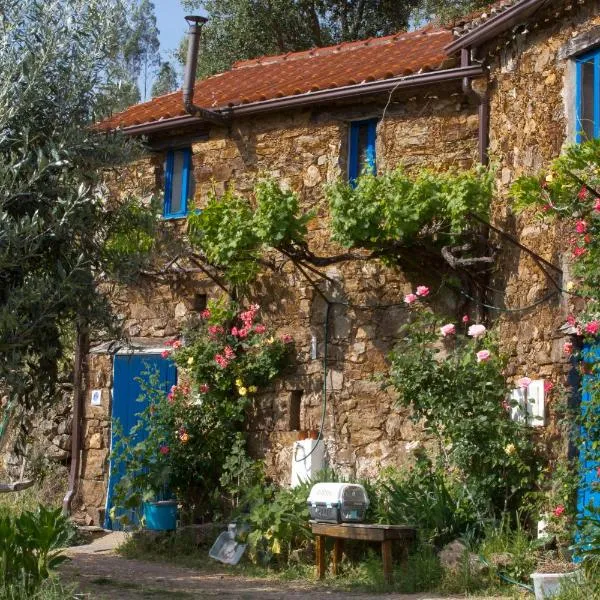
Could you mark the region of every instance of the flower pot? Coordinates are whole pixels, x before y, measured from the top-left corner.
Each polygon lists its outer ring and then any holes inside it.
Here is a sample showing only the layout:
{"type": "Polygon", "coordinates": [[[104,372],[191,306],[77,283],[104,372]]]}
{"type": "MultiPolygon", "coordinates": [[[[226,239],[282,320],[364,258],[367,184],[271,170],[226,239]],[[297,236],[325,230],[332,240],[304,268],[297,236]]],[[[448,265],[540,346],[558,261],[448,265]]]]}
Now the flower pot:
{"type": "Polygon", "coordinates": [[[564,573],[533,573],[531,576],[533,580],[535,596],[535,600],[547,600],[556,596],[561,592],[561,585],[567,582],[575,582],[579,576],[579,571],[564,573]]]}
{"type": "Polygon", "coordinates": [[[166,500],[168,501],[146,502],[143,506],[143,512],[146,529],[154,531],[168,531],[176,529],[177,519],[177,500],[166,500]]]}

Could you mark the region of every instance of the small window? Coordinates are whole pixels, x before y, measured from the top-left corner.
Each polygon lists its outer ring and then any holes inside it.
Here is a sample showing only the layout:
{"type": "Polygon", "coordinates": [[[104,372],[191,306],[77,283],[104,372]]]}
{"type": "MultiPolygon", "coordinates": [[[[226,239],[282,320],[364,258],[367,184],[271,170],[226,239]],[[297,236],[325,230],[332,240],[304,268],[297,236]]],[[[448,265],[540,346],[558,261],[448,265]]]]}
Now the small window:
{"type": "Polygon", "coordinates": [[[376,137],[377,119],[370,119],[368,120],[352,122],[350,126],[349,155],[348,175],[350,183],[354,183],[357,177],[366,172],[374,174],[376,171],[376,137]]]}
{"type": "Polygon", "coordinates": [[[576,59],[576,128],[577,142],[582,142],[591,139],[600,137],[600,49],[597,49],[576,59]]]}
{"type": "Polygon", "coordinates": [[[303,390],[293,390],[290,395],[289,414],[289,431],[295,431],[300,430],[300,422],[303,390]]]}
{"type": "Polygon", "coordinates": [[[188,206],[187,206],[190,195],[191,149],[183,149],[185,150],[168,151],[165,166],[165,186],[164,209],[163,214],[165,218],[175,218],[186,217],[188,206]]]}

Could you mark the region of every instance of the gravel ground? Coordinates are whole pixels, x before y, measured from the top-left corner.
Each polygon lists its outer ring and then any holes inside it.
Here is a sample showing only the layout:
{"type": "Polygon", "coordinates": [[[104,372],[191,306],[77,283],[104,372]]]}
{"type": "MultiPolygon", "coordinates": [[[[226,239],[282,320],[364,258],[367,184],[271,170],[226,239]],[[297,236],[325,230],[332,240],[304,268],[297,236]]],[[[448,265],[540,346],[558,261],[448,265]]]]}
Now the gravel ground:
{"type": "MultiPolygon", "coordinates": [[[[76,583],[82,600],[134,600],[151,599],[180,600],[196,599],[255,600],[323,600],[371,600],[378,597],[387,600],[439,600],[441,596],[429,594],[372,594],[337,591],[311,584],[287,583],[275,580],[251,578],[213,570],[209,573],[161,563],[125,559],[115,554],[111,546],[120,542],[117,536],[112,540],[108,540],[69,550],[70,560],[60,568],[63,581],[76,583]]],[[[447,600],[460,600],[454,597],[443,597],[447,600]]],[[[489,599],[479,598],[475,600],[499,600],[499,598],[489,599]]]]}

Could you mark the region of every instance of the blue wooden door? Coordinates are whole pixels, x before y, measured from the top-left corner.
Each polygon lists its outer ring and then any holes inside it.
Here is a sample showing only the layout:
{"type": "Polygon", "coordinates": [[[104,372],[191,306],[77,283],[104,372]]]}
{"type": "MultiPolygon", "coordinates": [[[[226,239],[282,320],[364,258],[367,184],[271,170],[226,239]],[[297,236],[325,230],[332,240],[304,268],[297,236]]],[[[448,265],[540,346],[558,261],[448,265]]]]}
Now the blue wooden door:
{"type": "MultiPolygon", "coordinates": [[[[596,509],[600,509],[600,490],[598,472],[600,465],[600,432],[596,430],[588,430],[582,426],[581,435],[584,442],[580,452],[580,467],[581,478],[578,495],[578,513],[582,516],[591,514],[589,508],[592,504],[596,509]]],[[[598,385],[598,372],[593,374],[587,373],[583,375],[583,391],[581,401],[581,410],[584,417],[591,408],[592,385],[598,385]]],[[[600,362],[600,343],[586,344],[583,350],[583,359],[585,363],[593,364],[600,362]]]]}
{"type": "MultiPolygon", "coordinates": [[[[177,374],[175,365],[168,359],[164,359],[158,354],[132,354],[114,356],[113,376],[112,421],[119,419],[124,433],[129,433],[131,429],[138,421],[138,415],[147,407],[147,402],[143,400],[143,391],[141,381],[148,381],[152,373],[156,372],[159,377],[160,386],[166,394],[170,390],[171,386],[176,384],[177,374]]],[[[122,464],[115,466],[111,457],[110,465],[106,507],[105,528],[110,529],[119,529],[119,522],[111,520],[112,501],[116,485],[123,475],[126,466],[122,464]]],[[[131,514],[130,519],[135,522],[136,515],[131,514]]],[[[115,443],[114,432],[111,447],[115,443]]],[[[140,431],[138,438],[142,436],[140,431]]]]}

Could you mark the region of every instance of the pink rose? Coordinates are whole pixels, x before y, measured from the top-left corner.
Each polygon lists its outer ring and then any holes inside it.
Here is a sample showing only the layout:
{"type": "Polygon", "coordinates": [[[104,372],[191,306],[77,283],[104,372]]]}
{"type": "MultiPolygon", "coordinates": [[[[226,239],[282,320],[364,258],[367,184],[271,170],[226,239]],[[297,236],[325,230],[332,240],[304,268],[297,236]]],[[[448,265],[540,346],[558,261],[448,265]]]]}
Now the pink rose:
{"type": "Polygon", "coordinates": [[[556,517],[560,517],[565,511],[565,508],[563,504],[559,505],[554,509],[553,513],[556,517]]]}
{"type": "Polygon", "coordinates": [[[465,324],[469,323],[470,320],[468,315],[464,315],[462,318],[462,322],[465,324]]]}
{"type": "Polygon", "coordinates": [[[209,387],[208,384],[204,383],[199,386],[199,391],[202,393],[206,393],[209,391],[209,387]]]}
{"type": "Polygon", "coordinates": [[[600,329],[600,323],[595,320],[590,322],[585,326],[585,332],[591,335],[596,335],[600,329]]]}
{"type": "Polygon", "coordinates": [[[418,296],[413,293],[409,293],[411,294],[407,294],[404,298],[404,302],[409,305],[416,301],[418,298],[418,296]]]}
{"type": "Polygon", "coordinates": [[[175,393],[171,392],[167,395],[167,399],[169,403],[173,403],[175,398],[174,399],[174,394],[175,393]]]}
{"type": "Polygon", "coordinates": [[[583,220],[577,220],[575,228],[577,233],[582,234],[586,233],[587,229],[587,223],[583,220]]]}
{"type": "Polygon", "coordinates": [[[231,335],[235,337],[237,337],[239,335],[239,331],[237,327],[233,326],[231,330],[231,335]]]}
{"type": "Polygon", "coordinates": [[[258,334],[262,334],[266,332],[266,326],[262,324],[258,324],[254,326],[254,331],[258,334]]]}
{"type": "Polygon", "coordinates": [[[485,362],[490,359],[491,353],[487,350],[482,350],[477,352],[476,357],[477,355],[477,361],[478,363],[485,362]]]}
{"type": "Polygon", "coordinates": [[[177,349],[181,348],[182,344],[183,343],[179,340],[174,340],[172,344],[173,349],[177,349]]]}
{"type": "Polygon", "coordinates": [[[576,324],[576,318],[572,315],[568,315],[567,319],[567,323],[571,326],[575,326],[576,324]]]}
{"type": "Polygon", "coordinates": [[[600,198],[596,199],[596,200],[593,208],[595,212],[600,212],[600,198]]]}
{"type": "Polygon", "coordinates": [[[235,358],[236,356],[232,348],[229,345],[224,348],[224,353],[225,357],[227,360],[231,360],[235,358]]]}
{"type": "Polygon", "coordinates": [[[228,367],[229,362],[224,356],[220,354],[216,354],[214,358],[215,362],[222,368],[224,369],[228,367]]]}
{"type": "Polygon", "coordinates": [[[546,380],[544,382],[544,392],[547,393],[548,393],[553,389],[554,385],[552,381],[546,380]]]}
{"type": "Polygon", "coordinates": [[[588,195],[588,191],[587,188],[583,187],[582,187],[578,193],[577,197],[578,197],[579,200],[586,200],[588,195]]]}
{"type": "Polygon", "coordinates": [[[159,452],[163,455],[167,455],[170,451],[170,449],[168,445],[167,445],[164,444],[159,447],[159,452]]]}
{"type": "Polygon", "coordinates": [[[572,251],[573,257],[578,258],[585,254],[586,253],[586,249],[583,247],[576,246],[572,251]]]}
{"type": "Polygon", "coordinates": [[[474,324],[469,327],[468,331],[468,335],[474,338],[480,338],[484,336],[486,332],[486,327],[480,324],[474,324]]]}
{"type": "Polygon", "coordinates": [[[454,324],[447,324],[443,326],[440,329],[442,336],[446,337],[450,335],[454,335],[456,333],[456,329],[454,324]]]}
{"type": "Polygon", "coordinates": [[[224,333],[224,330],[222,326],[218,325],[208,326],[208,331],[211,337],[214,337],[219,334],[224,333]]]}
{"type": "Polygon", "coordinates": [[[238,331],[238,335],[241,339],[245,339],[248,335],[250,332],[250,330],[251,324],[248,326],[246,326],[238,331]]]}
{"type": "Polygon", "coordinates": [[[292,336],[288,334],[285,334],[280,337],[280,338],[283,343],[288,344],[292,342],[293,340],[292,336]]]}
{"type": "Polygon", "coordinates": [[[600,467],[598,467],[596,473],[597,476],[600,480],[600,467]]]}
{"type": "Polygon", "coordinates": [[[563,346],[563,352],[568,355],[572,354],[573,350],[573,343],[571,342],[565,342],[563,346]]]}
{"type": "Polygon", "coordinates": [[[416,292],[417,296],[424,297],[428,296],[430,292],[430,289],[426,286],[418,286],[416,292]]]}
{"type": "Polygon", "coordinates": [[[527,377],[522,377],[517,381],[517,385],[522,389],[527,389],[530,385],[532,382],[531,378],[527,377]]]}
{"type": "Polygon", "coordinates": [[[202,319],[206,319],[210,318],[211,314],[210,310],[208,309],[206,309],[201,312],[201,317],[202,319]]]}
{"type": "Polygon", "coordinates": [[[167,350],[165,350],[161,352],[161,357],[164,358],[168,358],[170,356],[170,352],[167,350]]]}

